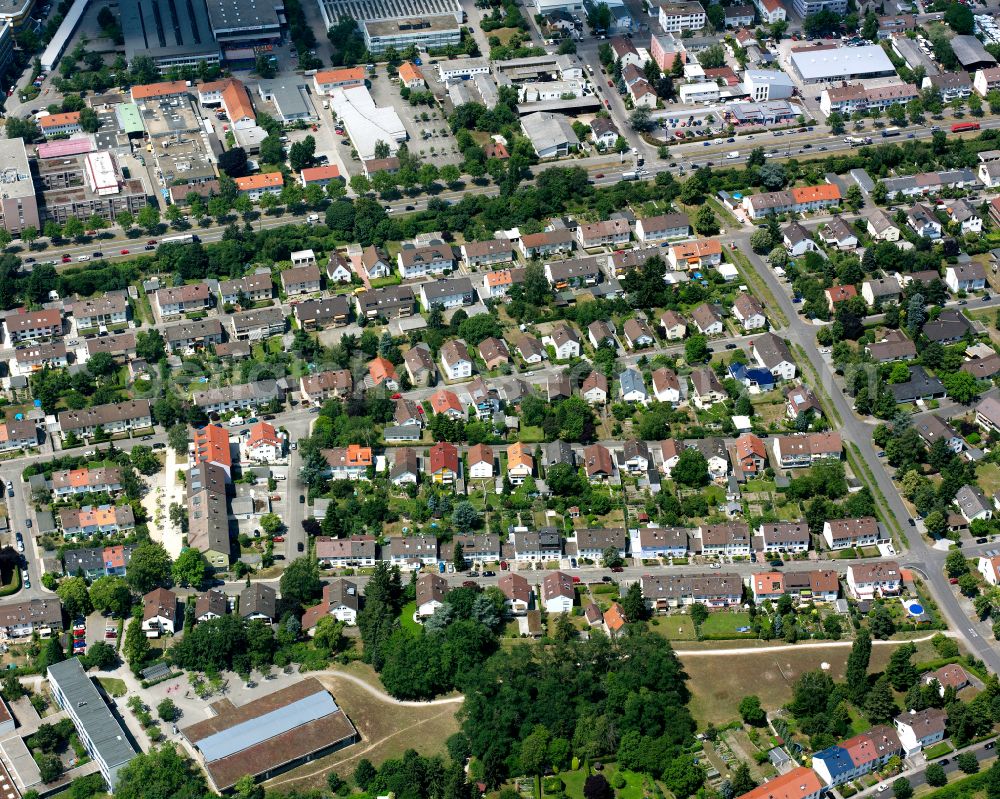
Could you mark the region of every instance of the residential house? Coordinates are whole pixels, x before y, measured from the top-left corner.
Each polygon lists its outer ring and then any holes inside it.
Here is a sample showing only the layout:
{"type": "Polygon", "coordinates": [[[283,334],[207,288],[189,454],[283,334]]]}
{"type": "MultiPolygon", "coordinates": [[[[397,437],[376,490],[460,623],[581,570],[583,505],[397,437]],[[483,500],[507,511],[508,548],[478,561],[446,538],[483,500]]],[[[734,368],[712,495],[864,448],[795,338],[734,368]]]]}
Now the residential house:
{"type": "Polygon", "coordinates": [[[450,485],[459,478],[459,460],[457,447],[447,442],[439,442],[430,448],[429,467],[427,471],[433,482],[450,485]]]}
{"type": "Polygon", "coordinates": [[[827,301],[828,307],[831,313],[835,311],[836,305],[847,300],[852,299],[858,296],[856,288],[852,285],[834,285],[824,291],[827,301]]]}
{"type": "Polygon", "coordinates": [[[93,437],[98,429],[109,435],[149,428],[153,425],[149,400],[142,399],[94,406],[85,409],[61,411],[58,415],[59,428],[64,437],[70,433],[85,439],[93,437]]]}
{"type": "Polygon", "coordinates": [[[395,366],[388,360],[380,356],[376,356],[373,360],[368,363],[369,379],[370,383],[373,388],[384,388],[389,391],[397,391],[399,388],[399,379],[395,366]]]}
{"type": "Polygon", "coordinates": [[[516,442],[507,448],[507,476],[512,485],[519,485],[532,476],[534,469],[534,460],[528,450],[528,446],[520,442],[516,442]]]}
{"type": "Polygon", "coordinates": [[[848,566],[846,582],[851,594],[858,600],[872,600],[876,595],[884,597],[898,595],[902,588],[902,573],[899,564],[895,561],[882,561],[878,562],[852,564],[848,566]]]}
{"type": "Polygon", "coordinates": [[[446,595],[450,589],[448,582],[437,574],[422,574],[416,581],[416,603],[417,607],[416,614],[419,619],[425,619],[433,615],[442,604],[446,595]]]}
{"type": "Polygon", "coordinates": [[[853,547],[874,545],[885,539],[880,530],[877,520],[873,517],[863,517],[859,518],[846,518],[829,520],[824,523],[822,535],[827,547],[831,550],[838,550],[853,547]]]}
{"type": "Polygon", "coordinates": [[[691,312],[691,317],[700,333],[707,336],[712,336],[721,335],[724,331],[723,321],[713,306],[707,303],[703,303],[695,307],[691,312]]]}
{"type": "Polygon", "coordinates": [[[300,378],[300,389],[302,396],[305,401],[317,406],[321,406],[328,400],[332,398],[344,400],[349,397],[353,390],[353,379],[349,370],[344,369],[310,374],[300,378]]]}
{"type": "Polygon", "coordinates": [[[634,439],[629,439],[624,442],[622,458],[620,464],[624,467],[626,471],[633,475],[644,474],[648,471],[652,461],[648,448],[645,442],[634,439]]]}
{"type": "Polygon", "coordinates": [[[368,470],[374,465],[371,447],[364,447],[357,444],[351,444],[346,447],[339,447],[321,450],[329,469],[329,478],[336,480],[369,480],[368,470]]]}
{"type": "Polygon", "coordinates": [[[515,346],[516,350],[525,363],[531,365],[541,363],[547,356],[544,345],[537,339],[531,336],[526,335],[522,335],[517,338],[515,346]]]}
{"type": "Polygon", "coordinates": [[[420,342],[409,349],[403,354],[404,364],[412,385],[416,387],[428,386],[434,381],[436,369],[429,346],[425,342],[420,342]]]}
{"type": "Polygon", "coordinates": [[[468,474],[470,479],[492,479],[494,476],[494,455],[492,450],[488,445],[482,444],[478,444],[469,448],[467,455],[468,474]]]}
{"type": "Polygon", "coordinates": [[[505,597],[505,606],[509,614],[516,616],[524,616],[531,606],[532,591],[526,578],[513,572],[506,572],[501,577],[498,583],[498,587],[505,597]]]}
{"type": "Polygon", "coordinates": [[[905,754],[909,757],[917,754],[925,748],[933,745],[943,740],[946,732],[948,716],[944,709],[934,708],[927,708],[919,711],[913,710],[900,714],[894,721],[897,732],[905,754]]]}
{"type": "Polygon", "coordinates": [[[623,326],[623,332],[629,347],[632,349],[641,349],[652,346],[655,342],[655,336],[645,321],[634,318],[629,318],[623,326]]]}
{"type": "Polygon", "coordinates": [[[819,799],[826,792],[826,788],[815,771],[805,766],[797,766],[790,771],[773,777],[754,789],[742,795],[739,799],[819,799]]]}
{"type": "Polygon", "coordinates": [[[457,396],[454,392],[444,389],[440,389],[430,397],[431,410],[436,414],[445,414],[454,419],[464,419],[466,415],[463,407],[457,396]]]}
{"type": "Polygon", "coordinates": [[[586,223],[578,225],[576,233],[581,248],[588,249],[605,246],[619,246],[628,242],[631,235],[631,230],[628,220],[619,217],[592,223],[586,223]]]}
{"type": "Polygon", "coordinates": [[[752,477],[762,472],[766,465],[767,459],[766,448],[763,441],[757,436],[751,433],[743,433],[734,441],[734,453],[736,462],[745,477],[752,477]]]}
{"type": "Polygon", "coordinates": [[[228,601],[226,595],[221,591],[213,589],[199,595],[195,603],[195,620],[199,623],[219,618],[227,614],[229,609],[228,601]]]}
{"type": "Polygon", "coordinates": [[[453,541],[462,548],[463,556],[467,563],[477,565],[499,561],[502,556],[499,536],[492,534],[468,534],[464,535],[456,535],[453,541]]]}
{"type": "Polygon", "coordinates": [[[765,552],[785,552],[796,553],[807,552],[810,547],[810,533],[808,525],[803,522],[778,522],[774,523],[762,523],[755,533],[762,543],[765,552]]]}
{"type": "Polygon", "coordinates": [[[323,568],[344,568],[374,566],[376,562],[376,542],[374,537],[369,535],[354,535],[347,538],[333,538],[326,536],[316,536],[314,540],[315,557],[323,568]]]}
{"type": "Polygon", "coordinates": [[[790,387],[786,392],[786,414],[790,420],[797,419],[801,413],[811,413],[818,417],[823,415],[822,409],[815,395],[809,387],[802,385],[790,387]]]}
{"type": "Polygon", "coordinates": [[[321,601],[316,605],[307,609],[303,615],[301,622],[301,628],[310,634],[314,632],[320,619],[326,616],[330,616],[348,626],[352,626],[356,624],[360,603],[360,596],[356,583],[343,579],[336,579],[324,585],[321,601]]]}
{"type": "Polygon", "coordinates": [[[521,236],[517,243],[522,256],[526,260],[551,257],[555,255],[569,253],[574,249],[576,238],[572,231],[562,228],[521,236]]]}
{"type": "Polygon", "coordinates": [[[649,396],[644,383],[643,374],[636,369],[630,367],[621,372],[619,376],[620,393],[620,397],[623,402],[633,402],[645,405],[649,400],[649,396]]]}
{"type": "Polygon", "coordinates": [[[869,306],[882,306],[888,303],[898,303],[902,294],[902,288],[895,277],[890,277],[867,280],[862,285],[861,295],[869,306]]]}
{"type": "Polygon", "coordinates": [[[933,209],[929,206],[922,203],[916,203],[906,211],[907,223],[920,237],[935,240],[940,239],[942,235],[942,226],[933,209]]]}
{"type": "Polygon", "coordinates": [[[559,571],[546,573],[542,581],[541,592],[541,603],[547,613],[567,613],[571,612],[575,603],[576,594],[572,578],[566,573],[559,571]]]}
{"type": "Polygon", "coordinates": [[[984,267],[978,262],[970,262],[965,264],[947,265],[945,272],[945,283],[953,293],[964,292],[980,291],[986,288],[986,275],[984,267]]]}
{"type": "Polygon", "coordinates": [[[583,452],[585,469],[588,479],[592,482],[603,482],[611,479],[614,475],[614,466],[610,453],[607,448],[600,444],[593,444],[585,447],[583,452]]]}
{"type": "Polygon", "coordinates": [[[674,271],[690,271],[717,266],[722,262],[722,250],[721,245],[716,239],[696,239],[691,241],[674,245],[669,248],[667,255],[667,262],[674,271]]]}
{"type": "Polygon", "coordinates": [[[412,246],[404,245],[397,256],[397,265],[400,276],[404,279],[412,279],[424,277],[431,275],[439,275],[452,271],[455,267],[454,253],[451,248],[443,243],[420,246],[412,246]]]}
{"type": "Polygon", "coordinates": [[[504,268],[486,272],[483,277],[483,289],[487,298],[506,298],[509,291],[514,285],[521,285],[524,281],[525,268],[504,268]]]}
{"type": "Polygon", "coordinates": [[[544,268],[547,280],[554,289],[558,291],[569,288],[595,285],[600,281],[601,271],[598,258],[594,257],[587,257],[546,263],[544,268]]]}
{"type": "Polygon", "coordinates": [[[373,245],[370,245],[361,249],[352,259],[355,269],[359,271],[370,280],[374,280],[389,277],[393,270],[392,263],[388,256],[384,254],[381,250],[373,245]]]}
{"type": "Polygon", "coordinates": [[[686,214],[680,213],[668,213],[654,216],[641,218],[636,221],[636,237],[644,244],[652,244],[690,235],[690,221],[686,214]]]}
{"type": "Polygon", "coordinates": [[[647,606],[653,611],[665,611],[670,608],[685,607],[697,603],[702,604],[709,608],[721,608],[734,607],[742,603],[743,591],[743,580],[738,574],[717,573],[713,574],[697,575],[659,573],[654,575],[643,575],[640,579],[642,594],[647,606]]]}
{"type": "Polygon", "coordinates": [[[483,361],[488,371],[498,369],[502,366],[510,363],[510,353],[505,342],[502,340],[494,337],[490,337],[481,342],[478,349],[480,357],[483,361]]]}
{"type": "Polygon", "coordinates": [[[815,463],[826,460],[840,460],[842,451],[841,435],[836,432],[817,432],[773,437],[773,449],[777,465],[785,469],[807,467],[815,463]]]}
{"type": "Polygon", "coordinates": [[[556,360],[567,360],[579,357],[581,350],[580,338],[573,327],[566,323],[555,323],[549,333],[542,336],[542,345],[554,347],[556,360]]]}
{"type": "Polygon", "coordinates": [[[473,365],[472,359],[464,342],[457,339],[448,340],[440,349],[440,361],[444,376],[451,380],[459,380],[471,377],[473,365]]]}
{"type": "Polygon", "coordinates": [[[675,557],[680,558],[687,557],[688,551],[688,541],[689,529],[682,527],[665,527],[645,526],[630,531],[630,546],[633,557],[644,560],[651,559],[666,559],[675,557]]]}
{"type": "Polygon", "coordinates": [[[690,379],[692,387],[692,398],[696,407],[700,409],[705,409],[717,403],[725,400],[728,395],[714,371],[709,366],[695,368],[690,375],[690,379]]]}
{"type": "MultiPolygon", "coordinates": [[[[435,565],[438,560],[438,543],[435,536],[407,535],[409,536],[393,536],[389,538],[389,560],[392,565],[408,568],[412,566],[435,565]]],[[[383,547],[383,558],[386,553],[383,547]]]]}
{"type": "Polygon", "coordinates": [[[471,269],[477,269],[481,267],[493,267],[499,264],[511,262],[514,258],[513,245],[509,239],[504,238],[481,241],[466,242],[460,249],[464,263],[471,269]]]}
{"type": "Polygon", "coordinates": [[[588,338],[595,350],[605,344],[613,348],[617,348],[614,332],[609,322],[602,320],[597,320],[588,325],[588,338]]]}
{"type": "Polygon", "coordinates": [[[416,299],[411,286],[399,285],[370,290],[355,295],[355,303],[359,317],[369,320],[379,318],[390,320],[412,316],[416,308],[416,299]]]}
{"type": "Polygon", "coordinates": [[[651,375],[654,395],[658,401],[671,403],[673,405],[679,404],[682,398],[681,384],[676,372],[667,367],[662,367],[653,371],[651,375]]]}
{"type": "Polygon", "coordinates": [[[277,620],[277,592],[270,586],[255,582],[241,590],[239,597],[239,615],[247,621],[260,620],[270,624],[277,620]]]}
{"type": "Polygon", "coordinates": [[[685,319],[678,313],[672,310],[667,310],[660,316],[660,323],[663,328],[666,339],[670,341],[681,340],[686,336],[687,326],[685,319]]]}
{"type": "Polygon", "coordinates": [[[301,328],[306,331],[321,330],[331,325],[335,326],[346,325],[350,320],[350,301],[344,294],[339,296],[310,299],[296,303],[293,308],[293,313],[301,328]]]}
{"type": "Polygon", "coordinates": [[[899,227],[889,216],[885,211],[880,208],[875,207],[868,211],[865,215],[867,232],[876,241],[885,241],[894,242],[899,241],[901,235],[901,231],[899,227]]]}
{"type": "Polygon", "coordinates": [[[752,295],[742,291],[736,297],[732,308],[734,316],[740,323],[746,333],[767,327],[767,321],[762,304],[752,295]]]}
{"type": "Polygon", "coordinates": [[[957,224],[962,235],[977,234],[982,232],[983,221],[982,217],[976,209],[967,201],[962,198],[953,202],[948,210],[952,221],[957,224]]]}
{"type": "Polygon", "coordinates": [[[179,608],[177,596],[174,592],[161,587],[151,591],[143,596],[143,614],[141,624],[141,628],[147,637],[158,637],[163,634],[168,633],[172,635],[176,632],[179,625],[179,608]]]}
{"type": "Polygon", "coordinates": [[[946,422],[935,414],[928,414],[913,420],[913,427],[929,448],[938,440],[944,440],[949,450],[956,454],[961,453],[965,446],[964,439],[946,422]]]}
{"type": "Polygon", "coordinates": [[[916,344],[901,331],[889,330],[881,341],[868,344],[866,348],[871,359],[876,363],[882,363],[900,360],[909,360],[916,357],[916,344]]]}
{"type": "Polygon", "coordinates": [[[792,380],[796,375],[796,367],[787,345],[784,340],[772,333],[768,332],[750,342],[751,353],[758,365],[770,371],[772,375],[782,380],[792,380]]]}
{"type": "Polygon", "coordinates": [[[783,245],[792,257],[799,257],[810,251],[818,251],[819,247],[813,239],[811,234],[800,222],[794,221],[782,229],[783,241],[783,245]]]}
{"type": "Polygon", "coordinates": [[[970,522],[980,519],[985,520],[991,519],[993,514],[993,506],[979,487],[967,484],[961,487],[957,492],[954,500],[962,515],[970,522]]]}
{"type": "Polygon", "coordinates": [[[284,441],[271,424],[261,421],[251,425],[245,444],[246,455],[249,460],[260,463],[274,463],[284,456],[284,441]]]}
{"type": "Polygon", "coordinates": [[[751,535],[748,526],[742,522],[731,522],[720,524],[703,525],[699,530],[703,556],[749,556],[751,549],[751,535]]]}
{"type": "Polygon", "coordinates": [[[436,280],[420,284],[420,296],[424,309],[428,312],[434,308],[439,307],[444,310],[470,305],[476,301],[477,295],[470,278],[466,277],[436,280]]]}
{"type": "Polygon", "coordinates": [[[60,470],[53,472],[50,482],[52,493],[56,498],[60,498],[91,493],[106,493],[114,495],[122,490],[120,469],[116,467],[100,467],[98,468],[85,468],[66,470],[60,470]]]}
{"type": "Polygon", "coordinates": [[[609,388],[607,379],[604,374],[594,369],[587,377],[581,386],[581,395],[590,405],[602,405],[606,403],[609,395],[609,388]]]}
{"type": "Polygon", "coordinates": [[[835,216],[820,230],[820,237],[825,244],[836,247],[840,250],[852,250],[856,248],[858,244],[857,237],[848,224],[840,216],[835,216]]]}
{"type": "Polygon", "coordinates": [[[419,481],[419,466],[416,451],[408,447],[400,447],[395,450],[393,463],[389,473],[389,479],[394,485],[415,484],[419,481]]]}

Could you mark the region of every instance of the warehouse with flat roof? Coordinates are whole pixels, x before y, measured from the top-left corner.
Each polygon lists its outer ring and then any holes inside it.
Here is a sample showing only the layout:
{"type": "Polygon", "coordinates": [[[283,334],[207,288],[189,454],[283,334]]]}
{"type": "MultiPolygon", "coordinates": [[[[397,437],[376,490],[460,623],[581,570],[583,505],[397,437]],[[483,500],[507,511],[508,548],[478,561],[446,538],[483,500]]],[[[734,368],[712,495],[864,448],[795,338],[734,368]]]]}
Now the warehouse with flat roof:
{"type": "Polygon", "coordinates": [[[858,47],[842,47],[817,49],[805,51],[793,52],[790,57],[790,66],[794,76],[804,84],[813,84],[846,81],[860,79],[896,76],[895,68],[880,45],[869,45],[858,47]]]}
{"type": "Polygon", "coordinates": [[[205,769],[214,788],[221,792],[233,786],[237,780],[248,774],[259,780],[266,779],[356,742],[359,738],[356,729],[328,691],[314,678],[307,679],[236,708],[228,698],[212,704],[213,717],[182,729],[181,734],[202,756],[205,769]]]}

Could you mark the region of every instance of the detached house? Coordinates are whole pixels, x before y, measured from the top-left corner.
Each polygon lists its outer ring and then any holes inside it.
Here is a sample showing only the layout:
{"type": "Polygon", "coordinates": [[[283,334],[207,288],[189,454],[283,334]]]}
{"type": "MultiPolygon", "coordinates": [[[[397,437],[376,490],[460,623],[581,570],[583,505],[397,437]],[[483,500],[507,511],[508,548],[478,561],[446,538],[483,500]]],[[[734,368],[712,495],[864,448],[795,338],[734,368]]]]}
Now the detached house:
{"type": "Polygon", "coordinates": [[[721,335],[724,331],[724,325],[722,320],[713,306],[705,302],[691,310],[691,317],[700,333],[707,336],[712,336],[721,335]]]}
{"type": "Polygon", "coordinates": [[[412,279],[434,275],[440,275],[447,271],[453,270],[455,265],[453,252],[450,247],[444,244],[434,244],[420,247],[403,246],[397,257],[397,265],[400,276],[404,279],[412,279]]]}
{"type": "Polygon", "coordinates": [[[603,482],[609,480],[614,474],[614,466],[610,453],[607,448],[600,444],[593,444],[584,447],[584,463],[587,476],[591,482],[603,482]]]}
{"type": "Polygon", "coordinates": [[[672,310],[667,310],[660,316],[660,325],[664,330],[664,334],[667,340],[672,341],[681,340],[685,337],[687,330],[687,324],[683,316],[672,310]]]}
{"type": "Polygon", "coordinates": [[[553,346],[557,360],[567,360],[579,357],[581,350],[580,339],[574,328],[565,323],[557,323],[548,334],[543,335],[542,344],[546,346],[553,346]]]}
{"type": "Polygon", "coordinates": [[[488,446],[484,444],[478,444],[471,447],[468,451],[467,456],[468,474],[470,479],[492,479],[494,476],[494,455],[492,449],[488,446]]]}
{"type": "Polygon", "coordinates": [[[933,209],[922,203],[915,203],[906,213],[907,223],[920,237],[935,240],[940,239],[942,235],[942,226],[933,209]]]}
{"type": "Polygon", "coordinates": [[[654,395],[658,401],[665,402],[675,405],[679,404],[682,398],[681,383],[676,373],[667,367],[662,367],[653,371],[651,375],[654,395]]]}
{"type": "Polygon", "coordinates": [[[531,606],[532,591],[526,578],[513,572],[505,572],[499,581],[498,586],[505,598],[505,605],[507,610],[512,616],[524,616],[531,606]]]}
{"type": "Polygon", "coordinates": [[[740,323],[745,332],[766,328],[767,320],[763,307],[757,298],[745,292],[741,292],[734,300],[733,309],[733,315],[740,323]]]}
{"type": "Polygon", "coordinates": [[[645,321],[633,318],[631,318],[624,323],[623,330],[628,346],[632,349],[640,349],[652,346],[655,342],[655,336],[645,321]]]}
{"type": "Polygon", "coordinates": [[[768,370],[776,377],[782,380],[792,380],[796,375],[796,367],[786,342],[772,333],[766,333],[751,342],[750,346],[752,355],[759,366],[768,370]]]}
{"type": "Polygon", "coordinates": [[[532,476],[534,468],[534,459],[528,451],[528,446],[520,442],[516,442],[507,448],[507,476],[512,485],[519,485],[532,476]]]}
{"type": "Polygon", "coordinates": [[[884,597],[898,595],[902,588],[902,576],[899,564],[895,560],[871,563],[853,564],[848,567],[846,581],[851,594],[858,600],[872,599],[877,595],[884,597]]]}
{"type": "Polygon", "coordinates": [[[571,612],[575,603],[575,588],[571,577],[560,571],[554,571],[546,574],[542,581],[541,594],[542,605],[547,613],[567,613],[571,612]]]}
{"type": "Polygon", "coordinates": [[[471,377],[473,365],[472,359],[464,342],[456,339],[446,342],[440,349],[440,361],[444,375],[451,380],[459,380],[471,377]]]}
{"type": "Polygon", "coordinates": [[[604,374],[595,370],[588,375],[581,386],[581,395],[589,404],[594,405],[604,404],[607,402],[609,389],[608,382],[604,374]]]}
{"type": "Polygon", "coordinates": [[[449,485],[453,484],[459,475],[459,460],[457,448],[448,442],[437,442],[430,450],[428,473],[433,482],[449,485]]]}
{"type": "Polygon", "coordinates": [[[705,409],[724,400],[728,396],[718,377],[710,367],[699,367],[690,373],[690,379],[692,387],[692,398],[696,407],[700,409],[705,409]]]}
{"type": "Polygon", "coordinates": [[[986,286],[986,274],[982,265],[975,262],[970,262],[966,264],[952,265],[946,266],[945,277],[945,283],[953,293],[961,292],[982,291],[986,286]]]}

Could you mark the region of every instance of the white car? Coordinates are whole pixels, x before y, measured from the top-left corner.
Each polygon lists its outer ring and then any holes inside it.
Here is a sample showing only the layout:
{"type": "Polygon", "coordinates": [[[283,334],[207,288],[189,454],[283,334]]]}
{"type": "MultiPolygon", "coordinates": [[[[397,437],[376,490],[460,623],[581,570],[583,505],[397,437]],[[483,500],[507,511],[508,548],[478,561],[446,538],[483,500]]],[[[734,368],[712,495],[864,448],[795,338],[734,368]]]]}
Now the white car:
{"type": "Polygon", "coordinates": [[[79,262],[85,262],[90,260],[91,256],[86,254],[84,255],[80,255],[76,257],[76,261],[79,262]]]}

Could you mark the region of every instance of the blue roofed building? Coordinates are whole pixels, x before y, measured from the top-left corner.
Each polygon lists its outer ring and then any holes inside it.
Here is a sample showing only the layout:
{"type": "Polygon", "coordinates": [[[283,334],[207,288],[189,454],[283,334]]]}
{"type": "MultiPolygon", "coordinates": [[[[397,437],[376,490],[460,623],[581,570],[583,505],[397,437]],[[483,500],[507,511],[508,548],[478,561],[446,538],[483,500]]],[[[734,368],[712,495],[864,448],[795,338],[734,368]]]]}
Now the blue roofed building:
{"type": "Polygon", "coordinates": [[[818,752],[813,755],[813,768],[825,783],[832,786],[839,785],[857,776],[854,764],[848,751],[839,745],[834,745],[818,752]]]}
{"type": "Polygon", "coordinates": [[[760,393],[774,389],[777,381],[775,377],[768,369],[749,367],[745,363],[735,362],[728,367],[730,376],[742,384],[752,393],[760,393]]]}

